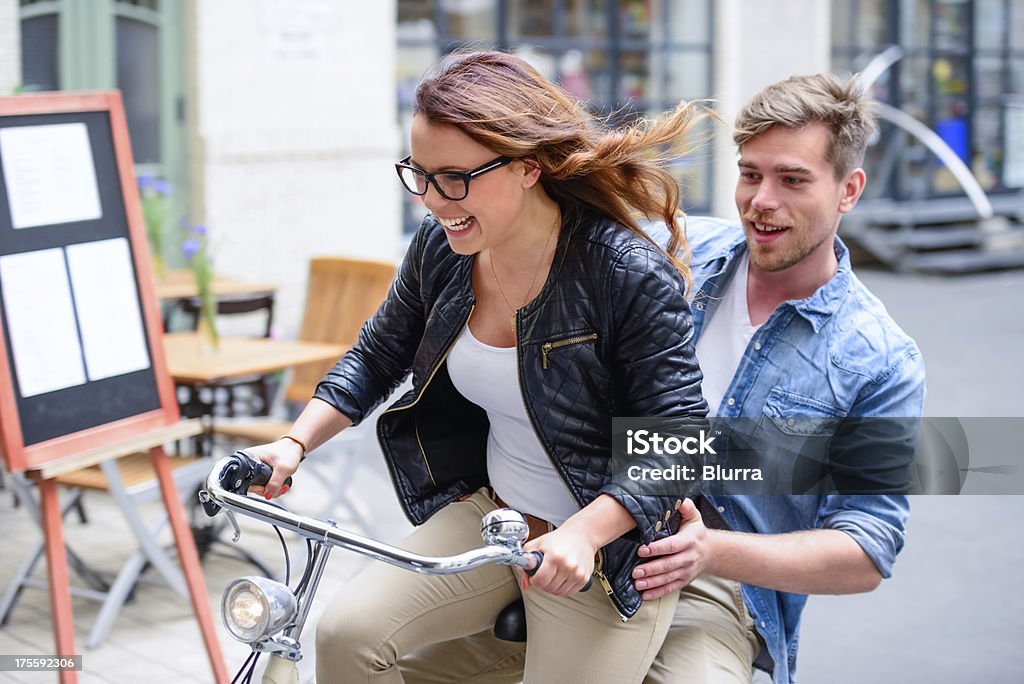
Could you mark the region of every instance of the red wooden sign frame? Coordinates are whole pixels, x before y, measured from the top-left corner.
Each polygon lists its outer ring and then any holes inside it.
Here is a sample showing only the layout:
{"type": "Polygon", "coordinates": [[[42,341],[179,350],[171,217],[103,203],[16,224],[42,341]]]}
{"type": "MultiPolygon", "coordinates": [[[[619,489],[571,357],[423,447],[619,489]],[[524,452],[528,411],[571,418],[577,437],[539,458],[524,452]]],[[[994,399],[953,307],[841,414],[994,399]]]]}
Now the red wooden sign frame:
{"type": "MultiPolygon", "coordinates": [[[[56,650],[58,655],[74,655],[74,633],[67,561],[55,474],[120,456],[130,451],[148,450],[159,484],[193,607],[211,665],[214,680],[220,684],[228,681],[194,540],[183,511],[171,467],[162,445],[196,431],[180,421],[172,378],[168,372],[142,214],[136,187],[127,126],[120,92],[49,93],[0,98],[0,118],[10,116],[107,112],[115,156],[114,163],[124,205],[130,246],[158,399],[158,408],[25,446],[14,381],[4,337],[0,334],[0,454],[12,472],[26,471],[38,483],[41,518],[47,559],[51,612],[56,650]]],[[[77,672],[63,671],[58,674],[61,684],[76,684],[77,672]]]]}
{"type": "Polygon", "coordinates": [[[8,355],[4,336],[0,334],[0,453],[12,473],[34,469],[125,439],[177,422],[179,417],[173,382],[168,372],[162,341],[162,329],[155,294],[145,229],[136,184],[127,127],[120,92],[44,93],[0,98],[0,117],[23,115],[90,112],[106,112],[109,116],[118,177],[125,208],[131,248],[142,307],[143,320],[149,342],[148,349],[156,381],[160,408],[103,425],[79,431],[28,446],[24,445],[12,374],[7,362],[8,355]]]}

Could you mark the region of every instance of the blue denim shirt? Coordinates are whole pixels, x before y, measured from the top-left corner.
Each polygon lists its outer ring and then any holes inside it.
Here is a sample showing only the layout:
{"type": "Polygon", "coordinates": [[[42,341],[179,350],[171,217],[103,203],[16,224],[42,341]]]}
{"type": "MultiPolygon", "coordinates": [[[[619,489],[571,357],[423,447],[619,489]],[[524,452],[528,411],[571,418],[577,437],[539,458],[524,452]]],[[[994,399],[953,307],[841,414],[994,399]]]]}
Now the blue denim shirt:
{"type": "MultiPolygon", "coordinates": [[[[721,404],[718,417],[821,418],[864,417],[920,417],[924,398],[924,363],[915,342],[890,318],[884,307],[852,272],[847,248],[837,236],[834,243],[839,266],[833,278],[805,300],[783,302],[752,337],[721,404]]],[[[896,555],[904,544],[905,525],[909,512],[909,498],[901,495],[828,495],[784,496],[714,496],[711,500],[733,530],[773,534],[815,528],[839,529],[851,536],[874,562],[883,577],[890,577],[896,555]]],[[[728,283],[746,247],[741,226],[712,218],[688,217],[686,227],[692,253],[694,335],[698,336],[714,311],[722,288],[728,283]]],[[[774,663],[773,679],[776,684],[794,683],[799,623],[807,597],[743,584],[742,591],[748,609],[774,663]]],[[[762,657],[757,665],[772,668],[762,657]]]]}

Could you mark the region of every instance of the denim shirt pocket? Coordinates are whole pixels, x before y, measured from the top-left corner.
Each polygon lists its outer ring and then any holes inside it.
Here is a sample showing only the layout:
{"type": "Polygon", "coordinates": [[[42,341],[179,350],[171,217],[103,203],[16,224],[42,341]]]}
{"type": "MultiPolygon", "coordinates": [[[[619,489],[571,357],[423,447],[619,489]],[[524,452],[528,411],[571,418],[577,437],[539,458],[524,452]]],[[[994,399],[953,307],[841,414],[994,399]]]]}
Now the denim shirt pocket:
{"type": "Polygon", "coordinates": [[[832,435],[845,415],[844,411],[825,402],[774,386],[770,391],[765,401],[764,415],[781,433],[799,437],[823,437],[832,435]]]}
{"type": "Polygon", "coordinates": [[[758,430],[760,447],[768,457],[772,493],[786,495],[826,493],[833,488],[830,476],[830,443],[845,414],[842,410],[827,403],[776,386],[770,391],[765,403],[758,430]]]}

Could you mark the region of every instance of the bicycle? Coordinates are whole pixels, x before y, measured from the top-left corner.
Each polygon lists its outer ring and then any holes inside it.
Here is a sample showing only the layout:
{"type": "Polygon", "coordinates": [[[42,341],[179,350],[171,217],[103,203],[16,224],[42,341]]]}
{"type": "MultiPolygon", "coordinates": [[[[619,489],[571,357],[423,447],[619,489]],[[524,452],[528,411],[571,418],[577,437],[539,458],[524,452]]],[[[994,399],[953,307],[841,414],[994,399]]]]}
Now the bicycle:
{"type": "MultiPolygon", "coordinates": [[[[234,531],[234,542],[239,540],[241,532],[234,513],[272,524],[284,546],[281,529],[288,529],[307,540],[307,561],[302,576],[294,589],[289,587],[290,559],[285,545],[286,577],[284,583],[266,577],[248,576],[235,579],[227,585],[221,601],[222,620],[232,637],[251,646],[252,652],[233,679],[232,684],[251,683],[260,654],[266,653],[270,659],[263,675],[262,684],[298,684],[298,663],[302,656],[300,636],[330,553],[337,546],[420,574],[452,574],[464,572],[492,563],[518,567],[533,576],[543,560],[543,553],[523,551],[522,545],[529,533],[525,517],[517,511],[505,508],[490,511],[481,519],[481,533],[484,546],[454,556],[432,557],[417,554],[340,529],[331,521],[324,521],[295,514],[275,502],[247,496],[248,487],[266,484],[272,474],[270,467],[239,451],[216,462],[198,496],[208,516],[215,516],[223,508],[234,531]]],[[[525,641],[525,617],[522,612],[522,602],[518,600],[499,613],[495,626],[496,636],[511,641],[525,641]]]]}

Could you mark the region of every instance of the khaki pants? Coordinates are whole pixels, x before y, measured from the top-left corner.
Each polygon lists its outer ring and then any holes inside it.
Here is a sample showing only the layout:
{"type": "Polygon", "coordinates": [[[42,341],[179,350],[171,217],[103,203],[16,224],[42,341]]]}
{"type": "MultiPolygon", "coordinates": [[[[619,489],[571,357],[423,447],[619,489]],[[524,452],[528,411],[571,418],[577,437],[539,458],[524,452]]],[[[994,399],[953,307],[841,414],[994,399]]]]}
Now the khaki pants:
{"type": "Polygon", "coordinates": [[[682,590],[670,633],[648,674],[644,684],[749,684],[753,675],[753,663],[760,650],[760,643],[752,619],[743,602],[740,585],[735,582],[711,576],[701,576],[682,590]]]}
{"type": "MultiPolygon", "coordinates": [[[[752,680],[752,663],[761,647],[751,618],[743,603],[738,583],[706,576],[699,578],[682,590],[671,629],[644,682],[650,684],[747,684],[752,680]]],[[[516,684],[522,680],[526,653],[523,645],[498,640],[488,631],[460,639],[436,644],[419,650],[400,662],[407,684],[442,684],[456,682],[471,684],[516,684]]],[[[613,684],[618,680],[610,677],[594,680],[613,684]]],[[[571,677],[566,682],[582,681],[571,677]]]]}
{"type": "MultiPolygon", "coordinates": [[[[608,597],[598,587],[569,597],[556,597],[537,589],[521,592],[512,569],[494,564],[461,574],[442,576],[423,575],[375,562],[340,591],[331,601],[316,630],[317,683],[341,682],[394,683],[413,681],[463,682],[491,668],[501,669],[517,662],[519,676],[528,684],[554,682],[567,683],[642,682],[670,626],[676,602],[675,596],[646,604],[626,624],[620,620],[608,597]],[[436,662],[434,680],[405,676],[407,656],[429,646],[491,630],[498,612],[523,594],[529,626],[529,641],[521,658],[522,644],[509,644],[513,662],[504,662],[504,651],[482,653],[482,662],[445,658],[436,662]]],[[[399,545],[423,555],[450,555],[480,546],[480,517],[497,506],[482,489],[463,502],[448,505],[399,545]]]]}

